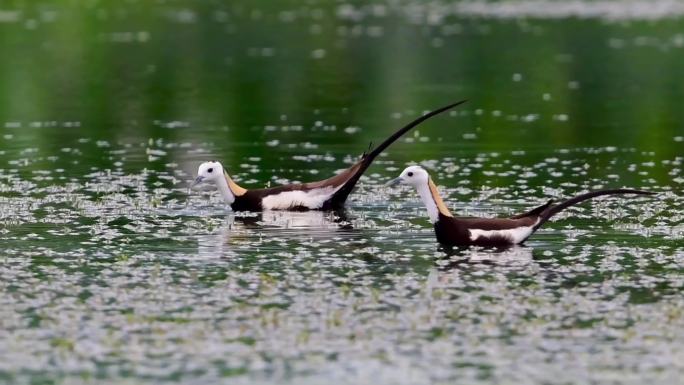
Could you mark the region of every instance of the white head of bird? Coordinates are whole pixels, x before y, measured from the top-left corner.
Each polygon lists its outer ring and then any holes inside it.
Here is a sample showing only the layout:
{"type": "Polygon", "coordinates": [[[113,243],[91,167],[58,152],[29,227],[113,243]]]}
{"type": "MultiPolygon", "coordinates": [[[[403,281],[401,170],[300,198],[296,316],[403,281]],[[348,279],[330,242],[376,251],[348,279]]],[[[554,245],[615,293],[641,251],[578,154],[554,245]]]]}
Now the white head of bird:
{"type": "Polygon", "coordinates": [[[207,182],[216,183],[220,178],[224,178],[224,174],[223,167],[220,162],[216,161],[209,161],[201,164],[198,168],[197,176],[192,186],[195,186],[207,182]]]}
{"type": "Polygon", "coordinates": [[[420,166],[410,166],[403,170],[403,171],[398,178],[396,178],[388,183],[390,185],[395,185],[401,183],[407,184],[416,188],[418,188],[421,186],[427,186],[430,178],[428,172],[420,166]]]}
{"type": "Polygon", "coordinates": [[[427,171],[423,168],[419,166],[409,166],[401,173],[399,177],[394,179],[386,184],[392,186],[401,183],[407,184],[414,187],[417,191],[421,199],[427,208],[428,214],[432,223],[437,223],[440,213],[445,216],[452,216],[439,194],[436,186],[432,181],[427,171]]]}
{"type": "Polygon", "coordinates": [[[231,190],[228,183],[228,179],[224,172],[224,169],[221,163],[217,161],[209,161],[201,164],[198,168],[197,177],[191,187],[194,187],[203,183],[211,183],[215,184],[225,201],[230,204],[235,201],[235,195],[231,190]]]}

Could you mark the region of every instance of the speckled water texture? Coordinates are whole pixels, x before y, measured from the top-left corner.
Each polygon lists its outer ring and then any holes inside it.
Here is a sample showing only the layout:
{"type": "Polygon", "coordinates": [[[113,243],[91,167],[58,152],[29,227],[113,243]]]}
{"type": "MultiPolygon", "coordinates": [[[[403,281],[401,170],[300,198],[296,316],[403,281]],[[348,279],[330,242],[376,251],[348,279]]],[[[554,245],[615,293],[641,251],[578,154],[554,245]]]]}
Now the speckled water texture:
{"type": "Polygon", "coordinates": [[[684,201],[682,195],[684,151],[684,47],[682,2],[584,1],[506,1],[492,3],[377,1],[368,4],[312,1],[254,2],[96,2],[0,4],[0,383],[25,384],[454,384],[678,384],[684,377],[684,201]],[[369,146],[424,111],[467,96],[469,104],[425,124],[394,145],[368,171],[342,213],[301,212],[231,213],[213,190],[191,191],[187,188],[200,161],[220,159],[238,182],[246,187],[325,178],[348,165],[369,146]],[[592,189],[624,186],[656,191],[657,197],[601,198],[562,213],[521,247],[500,251],[468,249],[448,253],[438,247],[421,203],[411,189],[382,187],[413,161],[429,169],[452,211],[461,215],[512,215],[542,203],[592,189]]]}

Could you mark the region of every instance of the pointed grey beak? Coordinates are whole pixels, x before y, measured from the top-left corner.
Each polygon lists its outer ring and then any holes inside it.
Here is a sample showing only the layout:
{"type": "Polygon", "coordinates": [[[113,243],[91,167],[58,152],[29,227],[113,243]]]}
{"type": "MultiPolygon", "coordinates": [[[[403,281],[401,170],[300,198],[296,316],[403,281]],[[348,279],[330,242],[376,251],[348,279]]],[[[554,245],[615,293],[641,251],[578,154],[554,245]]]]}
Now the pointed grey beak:
{"type": "Polygon", "coordinates": [[[397,178],[391,180],[386,183],[385,184],[386,188],[387,187],[395,186],[399,184],[403,181],[401,177],[397,177],[397,178]]]}
{"type": "Polygon", "coordinates": [[[193,188],[198,185],[202,183],[204,178],[202,176],[198,176],[194,181],[191,186],[191,188],[193,188]]]}

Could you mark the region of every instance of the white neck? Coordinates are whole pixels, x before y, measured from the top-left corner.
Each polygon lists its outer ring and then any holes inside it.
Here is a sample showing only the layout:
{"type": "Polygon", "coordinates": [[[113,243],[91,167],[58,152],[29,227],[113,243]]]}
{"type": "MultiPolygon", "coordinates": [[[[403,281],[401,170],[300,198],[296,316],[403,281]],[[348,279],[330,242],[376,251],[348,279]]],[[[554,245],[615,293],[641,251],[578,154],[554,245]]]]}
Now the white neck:
{"type": "Polygon", "coordinates": [[[231,204],[235,201],[235,196],[231,190],[230,190],[226,177],[224,176],[223,178],[219,178],[219,179],[216,183],[217,187],[223,198],[226,203],[231,204]]]}
{"type": "Polygon", "coordinates": [[[421,199],[425,205],[427,209],[428,215],[432,224],[436,223],[438,221],[439,213],[438,208],[430,191],[428,184],[421,184],[421,185],[417,187],[417,191],[421,199]]]}

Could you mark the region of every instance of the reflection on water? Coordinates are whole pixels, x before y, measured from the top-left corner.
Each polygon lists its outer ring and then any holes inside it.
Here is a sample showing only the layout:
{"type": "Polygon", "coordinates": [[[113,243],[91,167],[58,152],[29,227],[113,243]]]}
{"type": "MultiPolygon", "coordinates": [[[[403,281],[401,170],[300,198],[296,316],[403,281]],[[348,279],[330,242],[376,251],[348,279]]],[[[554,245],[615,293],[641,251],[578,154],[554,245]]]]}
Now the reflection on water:
{"type": "Polygon", "coordinates": [[[444,248],[446,258],[441,259],[447,263],[440,265],[444,268],[450,268],[456,266],[461,263],[467,263],[487,265],[490,264],[500,264],[507,265],[520,264],[524,265],[533,261],[533,249],[530,247],[516,245],[508,247],[495,249],[489,248],[444,248]]]}
{"type": "Polygon", "coordinates": [[[234,247],[244,243],[256,242],[264,238],[275,239],[286,239],[296,241],[305,241],[337,239],[350,239],[354,237],[353,226],[349,223],[345,212],[332,212],[310,211],[297,212],[285,211],[269,211],[261,213],[235,213],[227,216],[224,222],[212,234],[202,234],[197,236],[198,249],[197,253],[199,257],[212,258],[230,258],[237,255],[234,251],[234,247]]]}
{"type": "Polygon", "coordinates": [[[310,231],[333,230],[342,227],[349,229],[352,225],[349,225],[347,213],[342,211],[334,212],[308,211],[299,212],[281,211],[268,211],[260,214],[258,224],[267,227],[275,227],[287,229],[300,230],[305,234],[310,231]]]}
{"type": "Polygon", "coordinates": [[[231,244],[237,243],[242,238],[249,235],[249,230],[243,226],[235,226],[235,219],[232,215],[227,217],[225,222],[218,227],[214,232],[209,234],[205,233],[196,236],[197,244],[197,258],[234,258],[238,255],[232,252],[231,244]]]}
{"type": "Polygon", "coordinates": [[[294,384],[579,383],[675,384],[681,380],[684,351],[682,147],[684,49],[678,2],[548,1],[447,2],[373,1],[367,4],[293,1],[259,2],[238,0],[230,2],[18,2],[0,5],[0,329],[0,383],[290,383],[294,384]],[[345,213],[295,212],[233,213],[215,192],[186,190],[200,162],[219,158],[245,188],[315,180],[348,166],[366,147],[421,112],[463,97],[471,100],[464,108],[428,122],[377,160],[351,196],[345,213]],[[535,234],[524,246],[505,250],[443,250],[437,245],[424,208],[413,192],[380,187],[412,161],[429,169],[454,214],[500,216],[522,212],[550,198],[565,198],[586,190],[625,186],[656,191],[659,199],[598,199],[567,211],[535,234]]]}

